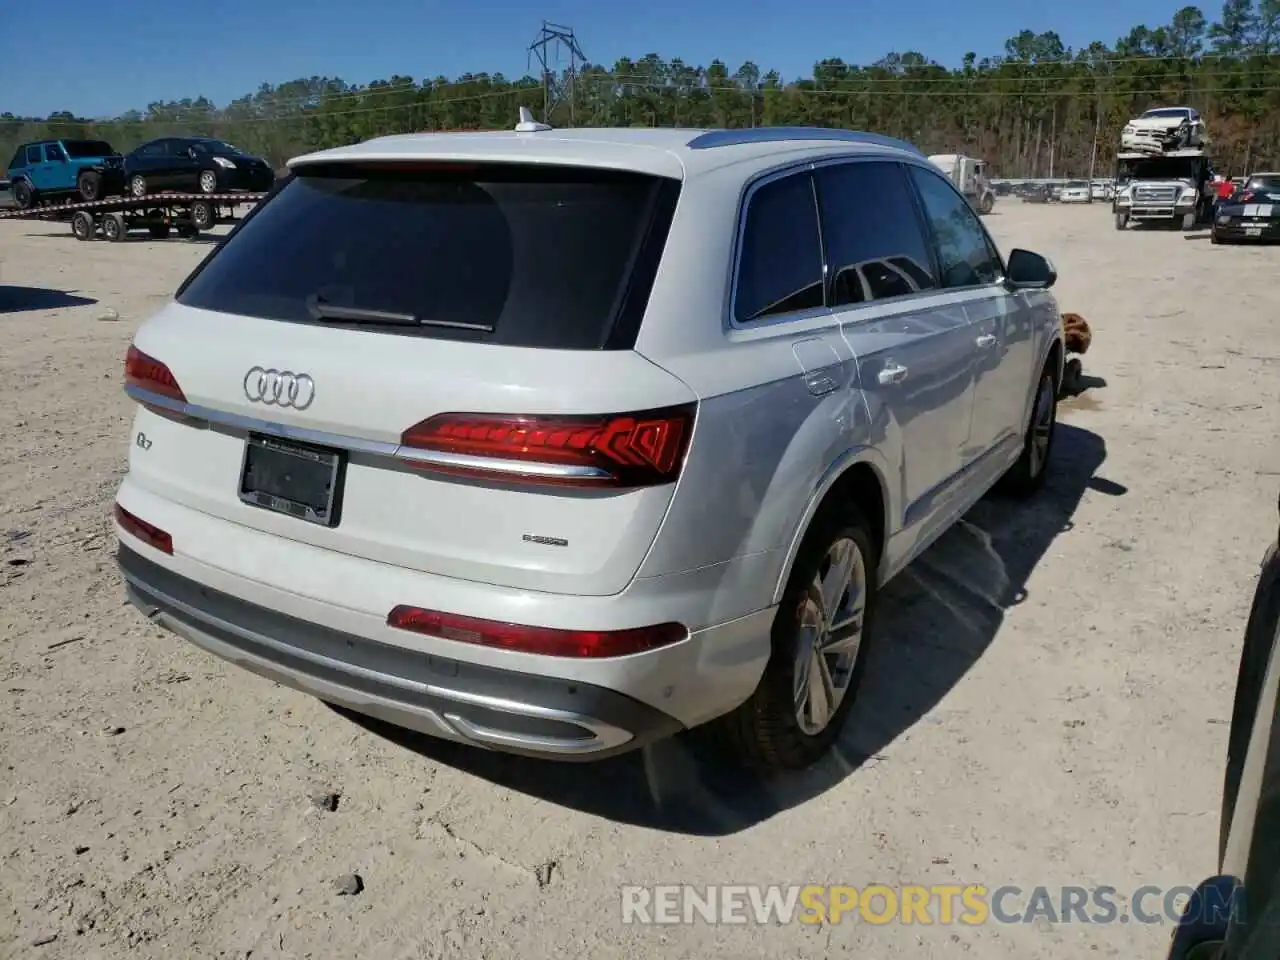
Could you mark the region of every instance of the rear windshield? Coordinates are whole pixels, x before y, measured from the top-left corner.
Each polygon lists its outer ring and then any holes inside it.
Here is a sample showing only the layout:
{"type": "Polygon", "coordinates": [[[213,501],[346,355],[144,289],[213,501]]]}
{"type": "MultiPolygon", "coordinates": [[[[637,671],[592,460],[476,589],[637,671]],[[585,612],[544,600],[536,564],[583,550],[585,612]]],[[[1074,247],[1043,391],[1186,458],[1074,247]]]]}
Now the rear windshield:
{"type": "Polygon", "coordinates": [[[336,165],[304,169],[252,215],[179,291],[178,302],[191,307],[289,322],[312,323],[513,346],[584,350],[620,346],[611,335],[623,309],[633,314],[637,295],[646,302],[657,260],[644,249],[664,242],[678,182],[641,175],[590,169],[507,164],[387,166],[336,165]]]}
{"type": "Polygon", "coordinates": [[[105,157],[113,155],[115,152],[108,142],[97,140],[63,140],[61,142],[67,153],[69,158],[76,159],[86,158],[105,157]]]}

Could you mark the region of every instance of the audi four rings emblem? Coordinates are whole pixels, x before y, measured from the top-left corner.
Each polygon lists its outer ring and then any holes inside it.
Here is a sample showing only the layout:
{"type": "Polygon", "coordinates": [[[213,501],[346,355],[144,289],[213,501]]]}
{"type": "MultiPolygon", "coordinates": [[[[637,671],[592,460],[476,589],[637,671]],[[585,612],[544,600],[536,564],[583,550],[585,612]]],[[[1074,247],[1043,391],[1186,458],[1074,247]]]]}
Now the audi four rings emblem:
{"type": "Polygon", "coordinates": [[[246,397],[252,402],[304,410],[312,403],[315,393],[315,383],[309,375],[255,366],[249,370],[244,379],[243,386],[246,397]]]}

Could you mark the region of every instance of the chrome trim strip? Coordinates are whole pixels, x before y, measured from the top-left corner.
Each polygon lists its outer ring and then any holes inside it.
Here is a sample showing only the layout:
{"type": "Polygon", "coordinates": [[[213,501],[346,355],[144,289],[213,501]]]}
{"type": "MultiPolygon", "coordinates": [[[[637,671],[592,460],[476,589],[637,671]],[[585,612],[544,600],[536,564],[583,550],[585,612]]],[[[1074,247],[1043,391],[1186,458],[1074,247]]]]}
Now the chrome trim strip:
{"type": "Polygon", "coordinates": [[[167,411],[176,415],[235,430],[264,434],[284,439],[320,445],[421,466],[474,470],[508,475],[512,478],[606,480],[612,476],[607,470],[598,467],[517,461],[437,451],[418,450],[398,443],[376,441],[265,420],[177,401],[130,384],[125,387],[125,393],[138,403],[167,411]]]}
{"type": "Polygon", "coordinates": [[[506,460],[439,451],[426,451],[408,447],[400,446],[396,455],[398,461],[464,469],[474,469],[527,477],[594,480],[611,478],[611,474],[603,468],[588,466],[506,460]]]}
{"type": "MultiPolygon", "coordinates": [[[[577,726],[591,733],[593,737],[570,740],[528,736],[493,730],[464,721],[457,725],[455,715],[446,715],[446,719],[463,738],[486,744],[526,747],[530,749],[571,754],[596,752],[618,746],[634,739],[631,733],[596,719],[567,711],[440,687],[372,670],[275,640],[199,610],[157,589],[125,570],[123,577],[143,598],[152,597],[196,622],[208,624],[240,637],[248,642],[340,672],[359,677],[384,686],[409,690],[419,694],[516,716],[562,722],[577,726]]],[[[286,667],[259,655],[274,670],[285,673],[294,673],[286,667]]],[[[422,709],[401,703],[398,707],[416,712],[422,709]]]]}

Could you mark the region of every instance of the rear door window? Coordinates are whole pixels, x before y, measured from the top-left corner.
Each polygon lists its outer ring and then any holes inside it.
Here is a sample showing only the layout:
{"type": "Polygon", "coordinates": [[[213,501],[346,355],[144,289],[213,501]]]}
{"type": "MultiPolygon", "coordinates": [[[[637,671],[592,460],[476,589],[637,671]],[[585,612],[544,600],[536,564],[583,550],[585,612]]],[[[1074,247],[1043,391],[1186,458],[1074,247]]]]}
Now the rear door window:
{"type": "Polygon", "coordinates": [[[808,173],[786,176],[766,183],[753,192],[749,200],[742,240],[734,302],[734,317],[740,323],[755,321],[824,305],[822,248],[812,181],[808,173]]]}
{"type": "Polygon", "coordinates": [[[299,323],[321,323],[404,334],[515,346],[581,350],[631,346],[679,191],[679,182],[627,172],[511,164],[430,164],[304,167],[239,229],[179,292],[178,301],[190,307],[299,323]],[[617,341],[616,331],[630,324],[630,343],[617,341]]]}
{"type": "Polygon", "coordinates": [[[39,145],[26,146],[26,165],[36,165],[43,162],[42,158],[41,149],[39,145]]]}

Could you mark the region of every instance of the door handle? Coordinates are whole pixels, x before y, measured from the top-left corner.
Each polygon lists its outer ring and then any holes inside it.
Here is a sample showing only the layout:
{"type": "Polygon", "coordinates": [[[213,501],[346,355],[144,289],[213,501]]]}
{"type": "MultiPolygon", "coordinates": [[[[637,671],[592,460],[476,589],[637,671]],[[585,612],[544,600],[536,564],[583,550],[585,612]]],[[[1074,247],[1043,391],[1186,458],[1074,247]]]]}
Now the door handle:
{"type": "Polygon", "coordinates": [[[891,362],[880,370],[878,377],[879,384],[886,385],[898,383],[904,380],[907,376],[908,372],[907,368],[899,364],[891,362]]]}
{"type": "Polygon", "coordinates": [[[836,381],[826,373],[821,371],[814,371],[805,375],[805,383],[810,393],[817,396],[821,396],[833,392],[836,388],[836,381]]]}
{"type": "Polygon", "coordinates": [[[997,341],[997,336],[989,334],[980,335],[976,340],[976,345],[981,348],[986,348],[995,345],[997,341]]]}

